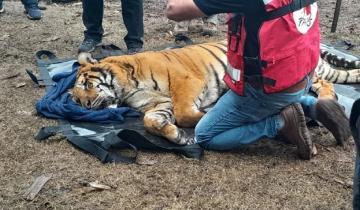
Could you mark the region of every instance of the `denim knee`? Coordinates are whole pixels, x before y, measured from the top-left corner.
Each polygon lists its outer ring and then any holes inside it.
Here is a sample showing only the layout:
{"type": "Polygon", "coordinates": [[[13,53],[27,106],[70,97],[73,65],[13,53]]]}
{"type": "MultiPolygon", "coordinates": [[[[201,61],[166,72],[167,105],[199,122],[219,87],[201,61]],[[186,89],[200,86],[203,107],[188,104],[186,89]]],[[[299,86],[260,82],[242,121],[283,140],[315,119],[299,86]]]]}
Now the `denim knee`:
{"type": "Polygon", "coordinates": [[[206,142],[210,141],[212,137],[213,136],[209,136],[208,128],[209,127],[201,123],[198,123],[195,128],[195,138],[196,142],[200,144],[201,145],[206,142]]]}

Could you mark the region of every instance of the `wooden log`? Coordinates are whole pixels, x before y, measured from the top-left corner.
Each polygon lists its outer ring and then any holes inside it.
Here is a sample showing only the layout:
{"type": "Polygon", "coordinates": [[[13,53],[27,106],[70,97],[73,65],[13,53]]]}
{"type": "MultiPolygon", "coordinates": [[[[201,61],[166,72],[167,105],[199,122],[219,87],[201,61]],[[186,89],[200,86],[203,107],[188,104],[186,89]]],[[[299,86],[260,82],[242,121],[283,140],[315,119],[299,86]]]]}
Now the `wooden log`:
{"type": "Polygon", "coordinates": [[[336,3],[334,14],[331,28],[331,31],[333,34],[336,30],[339,16],[341,7],[341,0],[337,0],[336,3]]]}

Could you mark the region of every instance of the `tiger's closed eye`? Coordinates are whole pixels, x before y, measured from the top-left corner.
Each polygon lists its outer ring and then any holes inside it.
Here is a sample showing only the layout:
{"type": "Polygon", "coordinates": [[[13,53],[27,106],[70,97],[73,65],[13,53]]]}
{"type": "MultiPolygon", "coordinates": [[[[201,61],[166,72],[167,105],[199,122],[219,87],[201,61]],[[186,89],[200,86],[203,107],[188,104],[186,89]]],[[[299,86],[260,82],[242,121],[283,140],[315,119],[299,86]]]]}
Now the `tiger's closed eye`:
{"type": "Polygon", "coordinates": [[[89,82],[87,84],[87,89],[93,88],[93,84],[89,82]]]}
{"type": "Polygon", "coordinates": [[[73,97],[73,99],[77,104],[81,104],[81,102],[79,98],[75,97],[73,97]]]}

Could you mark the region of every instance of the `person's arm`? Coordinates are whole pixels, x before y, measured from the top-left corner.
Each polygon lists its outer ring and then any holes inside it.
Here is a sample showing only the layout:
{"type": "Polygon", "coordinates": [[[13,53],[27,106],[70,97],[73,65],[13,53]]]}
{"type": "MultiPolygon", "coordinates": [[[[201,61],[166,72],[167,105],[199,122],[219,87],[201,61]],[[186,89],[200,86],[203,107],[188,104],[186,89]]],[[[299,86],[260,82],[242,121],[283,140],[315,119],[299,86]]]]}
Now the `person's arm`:
{"type": "Polygon", "coordinates": [[[208,16],[215,14],[224,13],[253,13],[262,12],[263,6],[262,0],[168,0],[166,11],[166,16],[170,19],[177,21],[179,21],[201,17],[208,16]]]}
{"type": "Polygon", "coordinates": [[[194,2],[194,0],[168,0],[167,6],[166,9],[166,17],[172,20],[176,21],[180,21],[203,17],[208,16],[202,12],[197,6],[194,2]]]}

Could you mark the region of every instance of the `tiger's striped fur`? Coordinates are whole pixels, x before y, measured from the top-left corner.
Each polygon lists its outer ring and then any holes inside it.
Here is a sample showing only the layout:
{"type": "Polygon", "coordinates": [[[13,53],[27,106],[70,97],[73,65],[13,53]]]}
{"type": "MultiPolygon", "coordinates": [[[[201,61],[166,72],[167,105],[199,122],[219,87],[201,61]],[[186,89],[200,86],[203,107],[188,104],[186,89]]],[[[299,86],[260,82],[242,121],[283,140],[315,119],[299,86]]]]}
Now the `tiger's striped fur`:
{"type": "MultiPolygon", "coordinates": [[[[320,59],[320,60],[316,69],[316,75],[320,78],[328,81],[334,83],[348,84],[353,83],[359,83],[360,81],[360,63],[357,65],[355,61],[352,62],[354,62],[352,66],[357,67],[354,69],[348,69],[344,70],[335,68],[334,66],[330,66],[330,64],[323,59],[320,59]]],[[[334,58],[333,57],[331,62],[337,64],[338,66],[342,66],[340,62],[336,62],[334,58]]]]}
{"type": "MultiPolygon", "coordinates": [[[[179,127],[193,127],[210,107],[214,105],[220,96],[228,90],[223,80],[227,63],[226,52],[226,41],[221,42],[200,44],[177,49],[152,52],[146,52],[133,55],[107,57],[96,64],[90,59],[78,59],[82,66],[79,69],[75,86],[71,92],[74,100],[83,106],[90,109],[99,109],[114,103],[127,105],[136,109],[144,114],[144,126],[150,133],[161,136],[177,144],[187,144],[194,140],[179,127]]],[[[313,86],[321,84],[317,89],[322,97],[333,96],[334,91],[331,83],[318,79],[313,86]]],[[[316,72],[322,72],[324,67],[321,58],[316,72]]]]}
{"type": "Polygon", "coordinates": [[[311,88],[318,96],[320,98],[336,98],[336,94],[332,83],[343,84],[349,84],[360,83],[360,61],[354,60],[351,61],[341,57],[339,57],[324,50],[321,50],[321,57],[317,66],[315,70],[315,74],[313,80],[313,84],[311,88]],[[348,68],[346,69],[341,69],[336,67],[348,68]]]}
{"type": "Polygon", "coordinates": [[[320,44],[320,46],[321,58],[327,62],[335,66],[341,67],[349,69],[360,69],[360,58],[346,53],[336,49],[332,47],[330,47],[324,44],[320,44]]]}
{"type": "Polygon", "coordinates": [[[218,42],[188,46],[183,48],[153,52],[146,52],[138,54],[105,58],[95,65],[84,61],[78,72],[76,84],[72,91],[73,99],[85,107],[94,109],[101,108],[115,102],[125,104],[138,110],[144,114],[144,126],[150,133],[161,136],[177,144],[186,144],[194,140],[181,129],[174,124],[183,127],[193,127],[206,112],[228,88],[222,80],[226,66],[226,42],[218,42]]]}

